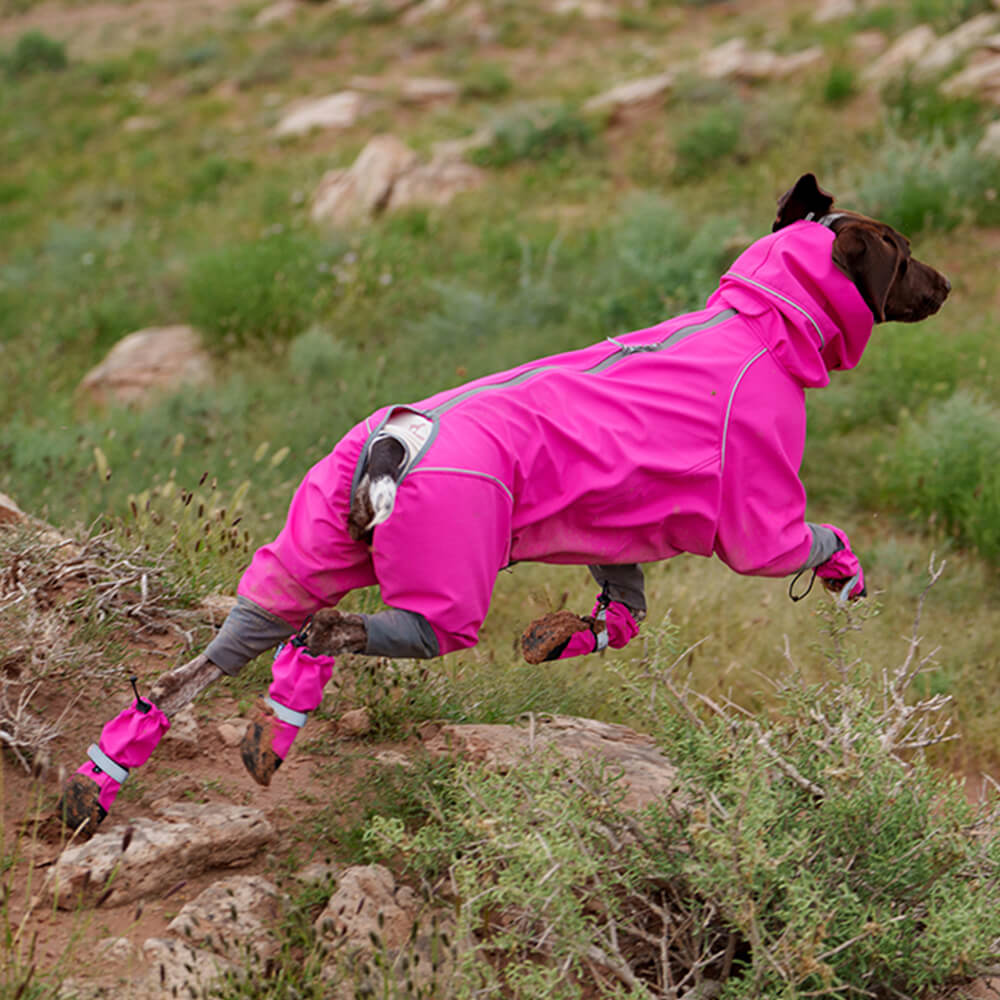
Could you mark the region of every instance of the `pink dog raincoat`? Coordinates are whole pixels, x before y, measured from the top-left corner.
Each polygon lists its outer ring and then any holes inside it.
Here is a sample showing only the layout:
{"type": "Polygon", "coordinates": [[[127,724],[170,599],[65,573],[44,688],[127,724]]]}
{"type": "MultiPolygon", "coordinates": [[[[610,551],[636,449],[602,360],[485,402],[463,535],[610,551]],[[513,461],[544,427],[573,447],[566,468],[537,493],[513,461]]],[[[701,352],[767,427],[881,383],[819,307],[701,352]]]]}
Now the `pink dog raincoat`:
{"type": "Polygon", "coordinates": [[[804,520],[806,496],[798,475],[805,441],[804,388],[827,385],[830,370],[853,368],[872,334],[873,317],[856,287],[831,261],[833,231],[814,222],[798,222],[756,242],[736,260],[702,310],[573,352],[542,359],[438,394],[412,406],[385,407],[350,431],[330,454],[311,469],[292,500],[286,524],[274,542],[259,549],[239,585],[239,594],[294,627],[355,588],[378,583],[386,605],[424,615],[444,652],[473,645],[488,609],[495,579],[500,569],[519,560],[567,564],[630,564],[663,560],[682,552],[718,556],[738,573],[779,576],[800,570],[810,553],[811,535],[804,520]],[[350,498],[373,435],[392,414],[421,413],[433,426],[399,488],[391,518],[375,529],[371,548],[346,533],[350,498]]]}

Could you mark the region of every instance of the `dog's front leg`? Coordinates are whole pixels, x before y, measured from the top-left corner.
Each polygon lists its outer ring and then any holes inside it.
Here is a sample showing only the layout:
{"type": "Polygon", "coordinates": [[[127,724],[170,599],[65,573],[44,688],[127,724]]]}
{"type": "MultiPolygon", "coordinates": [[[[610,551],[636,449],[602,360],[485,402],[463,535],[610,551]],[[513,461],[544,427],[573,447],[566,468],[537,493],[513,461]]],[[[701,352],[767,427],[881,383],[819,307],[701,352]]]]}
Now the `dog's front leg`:
{"type": "Polygon", "coordinates": [[[159,678],[152,688],[150,698],[164,714],[171,718],[193,701],[195,697],[223,675],[223,671],[202,654],[159,678]]]}
{"type": "Polygon", "coordinates": [[[105,725],[98,742],[88,750],[88,763],[79,768],[64,787],[58,813],[69,828],[90,837],[104,819],[130,770],[145,763],[170,725],[169,719],[187,705],[202,691],[224,673],[203,654],[161,677],[154,686],[148,700],[137,695],[134,703],[105,725]]]}
{"type": "Polygon", "coordinates": [[[316,613],[296,638],[285,644],[275,658],[272,668],[273,681],[241,743],[241,756],[248,771],[259,784],[267,786],[289,751],[299,729],[305,725],[308,713],[320,705],[324,686],[332,674],[335,657],[347,653],[377,656],[429,658],[439,655],[438,639],[427,618],[417,613],[391,608],[369,615],[344,613],[334,608],[324,608],[316,613]]]}

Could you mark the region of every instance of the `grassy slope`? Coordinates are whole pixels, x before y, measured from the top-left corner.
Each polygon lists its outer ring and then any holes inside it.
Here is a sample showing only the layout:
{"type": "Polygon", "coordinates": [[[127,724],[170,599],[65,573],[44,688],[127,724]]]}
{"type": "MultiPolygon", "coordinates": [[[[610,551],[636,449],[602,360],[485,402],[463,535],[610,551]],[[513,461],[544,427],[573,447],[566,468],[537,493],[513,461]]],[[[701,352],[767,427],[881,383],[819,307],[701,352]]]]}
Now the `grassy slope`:
{"type": "MultiPolygon", "coordinates": [[[[844,25],[818,28],[801,9],[657,4],[611,28],[547,15],[534,4],[508,3],[489,15],[495,39],[485,44],[459,18],[443,17],[411,29],[310,6],[290,25],[251,29],[251,9],[231,8],[211,31],[170,29],[145,46],[116,39],[114,23],[70,43],[67,69],[19,76],[0,87],[0,124],[5,162],[0,188],[0,347],[6,377],[0,403],[0,488],[58,524],[88,523],[100,514],[128,517],[129,498],[171,483],[193,489],[207,471],[224,506],[249,481],[242,508],[246,545],[273,535],[297,478],[356,420],[385,399],[413,399],[461,379],[658,320],[706,295],[729,253],[770,227],[774,196],[809,168],[846,203],[908,218],[947,203],[956,213],[915,238],[917,252],[952,275],[956,291],[942,315],[919,327],[879,330],[861,368],[810,399],[811,434],[804,471],[814,519],[840,522],[852,533],[885,611],[866,631],[863,655],[875,663],[896,663],[930,550],[947,551],[951,567],[924,618],[924,633],[942,645],[942,668],[927,683],[955,696],[969,756],[996,757],[997,577],[990,563],[928,531],[914,492],[893,495],[891,467],[908,418],[965,386],[996,406],[995,217],[985,199],[971,205],[931,189],[887,191],[876,184],[909,156],[972,195],[989,184],[947,152],[979,133],[991,112],[966,102],[940,102],[931,88],[888,94],[892,107],[849,86],[864,60],[851,54],[844,25]],[[444,211],[411,210],[358,232],[320,233],[308,223],[308,197],[326,168],[348,164],[374,130],[393,130],[424,151],[434,141],[468,134],[495,114],[520,122],[524,101],[564,102],[551,130],[493,154],[490,185],[444,211]],[[677,65],[710,44],[738,33],[792,50],[819,41],[848,83],[844,101],[832,76],[749,88],[682,77],[665,109],[587,137],[578,102],[609,84],[677,65]],[[75,398],[75,385],[120,336],[144,325],[195,320],[212,338],[221,377],[215,390],[172,399],[142,414],[91,413],[75,398]],[[418,112],[388,104],[347,133],[277,143],[269,132],[281,108],[296,96],[341,90],[354,74],[389,74],[448,75],[463,83],[467,95],[453,108],[418,112]],[[127,130],[136,115],[156,120],[151,130],[127,130]],[[112,476],[104,481],[94,448],[107,458],[112,476]],[[638,190],[661,199],[635,205],[638,190]]],[[[822,673],[822,658],[811,653],[810,603],[792,606],[780,582],[739,579],[710,561],[680,559],[649,571],[653,619],[669,613],[686,645],[708,636],[693,660],[698,684],[750,703],[766,696],[785,633],[807,671],[822,673]]],[[[537,674],[517,665],[510,641],[530,617],[561,602],[585,607],[593,589],[581,572],[525,566],[502,578],[480,648],[444,664],[461,693],[453,713],[497,717],[531,708],[628,717],[605,696],[619,658],[537,674]]],[[[239,551],[215,562],[190,555],[197,585],[234,584],[243,556],[239,551]]],[[[865,16],[895,34],[924,13],[944,27],[952,8],[926,4],[865,16]]],[[[171,496],[151,502],[172,517],[171,496]]]]}

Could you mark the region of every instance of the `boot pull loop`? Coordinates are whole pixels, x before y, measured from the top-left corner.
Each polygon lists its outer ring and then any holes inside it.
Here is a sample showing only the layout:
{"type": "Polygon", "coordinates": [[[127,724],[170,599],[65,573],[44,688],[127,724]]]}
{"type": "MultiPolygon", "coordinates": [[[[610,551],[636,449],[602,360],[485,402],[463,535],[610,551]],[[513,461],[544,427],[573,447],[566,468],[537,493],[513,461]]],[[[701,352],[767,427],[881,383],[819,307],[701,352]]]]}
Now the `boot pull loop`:
{"type": "Polygon", "coordinates": [[[152,704],[142,699],[139,694],[137,686],[138,677],[134,675],[129,678],[136,700],[136,707],[139,712],[146,715],[152,708],[152,704]]]}
{"type": "Polygon", "coordinates": [[[811,591],[817,575],[815,567],[812,571],[812,575],[806,588],[801,594],[794,594],[794,587],[803,574],[809,570],[805,569],[800,571],[794,576],[789,585],[788,592],[790,598],[793,602],[797,602],[805,598],[811,591]]]}

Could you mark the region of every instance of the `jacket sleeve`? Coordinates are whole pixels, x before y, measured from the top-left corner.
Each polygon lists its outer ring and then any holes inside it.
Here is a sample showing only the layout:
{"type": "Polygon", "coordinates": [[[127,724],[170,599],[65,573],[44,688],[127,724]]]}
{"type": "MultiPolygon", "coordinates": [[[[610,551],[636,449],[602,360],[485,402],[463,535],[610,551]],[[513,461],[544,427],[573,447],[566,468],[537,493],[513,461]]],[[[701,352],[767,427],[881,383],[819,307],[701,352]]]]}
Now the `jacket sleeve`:
{"type": "Polygon", "coordinates": [[[806,494],[799,476],[805,441],[805,413],[804,390],[764,351],[742,371],[732,391],[722,436],[720,509],[714,552],[736,572],[749,575],[782,576],[796,572],[808,562],[815,538],[805,520],[806,494]]]}
{"type": "Polygon", "coordinates": [[[610,598],[625,605],[634,613],[645,615],[646,603],[644,591],[644,576],[641,567],[636,564],[610,565],[592,564],[587,567],[595,580],[602,588],[607,587],[610,598]]]}

